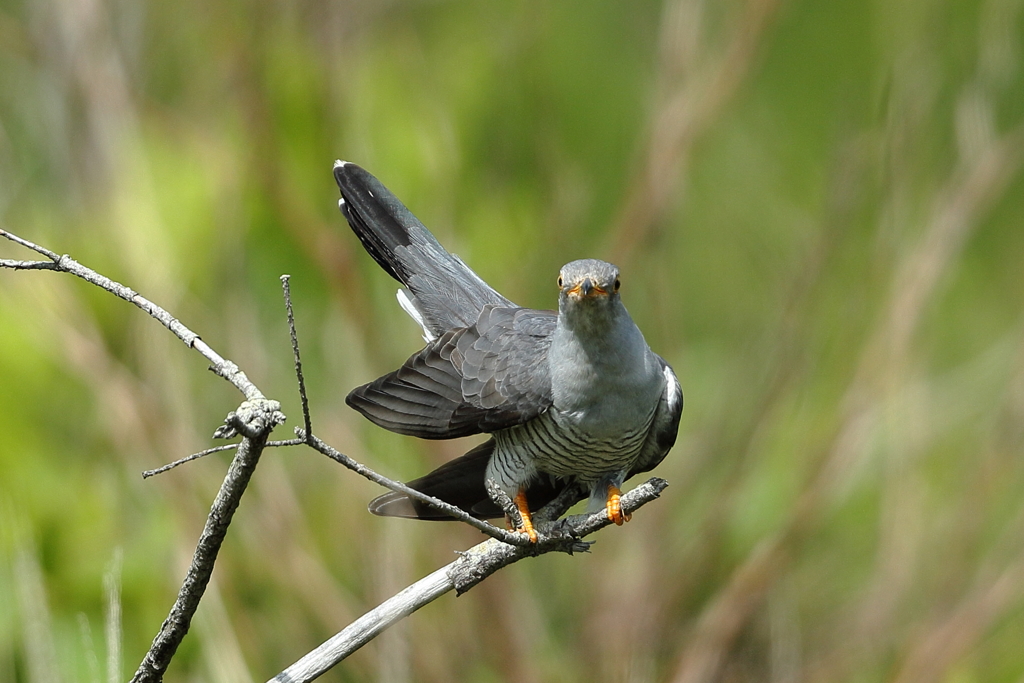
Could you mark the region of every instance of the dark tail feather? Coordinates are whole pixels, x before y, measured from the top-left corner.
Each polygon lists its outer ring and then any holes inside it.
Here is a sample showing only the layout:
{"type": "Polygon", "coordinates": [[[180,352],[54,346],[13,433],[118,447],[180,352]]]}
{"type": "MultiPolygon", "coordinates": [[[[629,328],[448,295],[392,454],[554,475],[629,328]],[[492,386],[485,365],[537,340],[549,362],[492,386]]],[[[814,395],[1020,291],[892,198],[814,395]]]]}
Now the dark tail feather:
{"type": "MultiPolygon", "coordinates": [[[[454,505],[480,519],[501,517],[504,513],[488,496],[485,486],[486,468],[494,449],[495,441],[491,439],[458,458],[442,465],[425,476],[408,483],[410,487],[454,505]]],[[[369,503],[369,511],[375,515],[424,519],[453,522],[452,518],[422,502],[413,500],[401,493],[391,492],[378,497],[369,503]]],[[[553,481],[543,476],[526,489],[531,511],[539,509],[555,498],[565,487],[566,481],[553,481]]]]}
{"type": "Polygon", "coordinates": [[[344,198],[340,207],[353,230],[367,251],[382,268],[395,279],[407,286],[412,274],[407,265],[396,253],[397,248],[411,245],[410,229],[417,228],[427,230],[412,213],[382,184],[372,175],[357,165],[345,162],[337,162],[334,168],[334,176],[344,198]]]}
{"type": "Polygon", "coordinates": [[[402,202],[372,175],[355,164],[339,161],[334,165],[334,175],[342,195],[341,209],[351,227],[367,251],[386,272],[407,287],[411,293],[410,302],[419,313],[418,321],[436,337],[453,328],[469,326],[474,323],[485,305],[514,306],[490,287],[456,256],[448,252],[402,202]]]}

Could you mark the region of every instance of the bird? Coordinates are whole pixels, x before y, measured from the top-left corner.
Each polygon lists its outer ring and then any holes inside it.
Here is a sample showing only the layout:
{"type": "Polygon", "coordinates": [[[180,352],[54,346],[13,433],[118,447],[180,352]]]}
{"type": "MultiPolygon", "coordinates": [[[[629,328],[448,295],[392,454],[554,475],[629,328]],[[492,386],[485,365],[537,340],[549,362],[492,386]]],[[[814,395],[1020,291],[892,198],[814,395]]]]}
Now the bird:
{"type": "MultiPolygon", "coordinates": [[[[621,301],[619,269],[597,258],[571,261],[557,275],[558,304],[557,311],[519,307],[492,288],[456,255],[448,252],[406,206],[374,176],[353,162],[336,161],[333,172],[341,193],[339,208],[367,252],[386,273],[403,285],[396,293],[400,306],[420,326],[425,345],[398,369],[350,391],[345,402],[376,425],[396,433],[427,439],[448,439],[483,433],[490,439],[408,484],[411,488],[443,500],[479,518],[501,517],[505,508],[487,491],[489,482],[514,503],[521,519],[509,522],[534,543],[539,539],[531,515],[571,484],[589,492],[589,512],[604,510],[609,520],[620,525],[631,517],[621,506],[621,486],[630,476],[653,469],[675,444],[683,403],[681,386],[670,364],[652,351],[621,301]]],[[[371,500],[369,511],[377,515],[429,519],[452,519],[444,513],[396,491],[371,500]]]]}

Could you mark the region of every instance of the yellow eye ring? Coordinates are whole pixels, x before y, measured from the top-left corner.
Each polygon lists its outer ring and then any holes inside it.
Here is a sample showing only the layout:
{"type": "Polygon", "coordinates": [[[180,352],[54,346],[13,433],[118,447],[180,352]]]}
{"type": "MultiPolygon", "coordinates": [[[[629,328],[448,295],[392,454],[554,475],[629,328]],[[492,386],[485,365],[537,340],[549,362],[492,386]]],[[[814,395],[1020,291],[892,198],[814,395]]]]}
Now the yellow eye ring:
{"type": "Polygon", "coordinates": [[[560,289],[563,285],[563,279],[561,275],[558,276],[557,283],[557,284],[560,289]]]}
{"type": "Polygon", "coordinates": [[[614,283],[614,291],[618,291],[620,287],[620,281],[617,277],[614,283]]]}

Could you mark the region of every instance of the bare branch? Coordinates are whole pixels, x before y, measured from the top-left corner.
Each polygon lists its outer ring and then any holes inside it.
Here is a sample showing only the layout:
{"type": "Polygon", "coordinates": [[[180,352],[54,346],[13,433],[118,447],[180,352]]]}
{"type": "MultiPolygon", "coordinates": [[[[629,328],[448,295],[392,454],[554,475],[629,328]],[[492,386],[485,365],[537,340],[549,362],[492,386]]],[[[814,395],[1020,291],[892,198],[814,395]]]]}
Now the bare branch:
{"type": "Polygon", "coordinates": [[[190,566],[173,607],[132,679],[132,683],[161,681],[164,673],[186,633],[211,576],[218,553],[241,497],[245,490],[266,444],[266,435],[253,439],[244,439],[241,443],[215,500],[198,543],[190,566]]]}
{"type": "Polygon", "coordinates": [[[178,646],[188,631],[195,612],[207,586],[226,532],[273,428],[285,420],[276,401],[268,400],[233,362],[223,358],[193,332],[166,311],[130,289],[80,264],[66,255],[61,256],[0,228],[0,236],[47,257],[50,261],[33,262],[0,260],[0,267],[19,269],[52,270],[71,273],[137,306],[159,321],[187,345],[197,351],[212,363],[211,371],[232,383],[247,398],[236,410],[231,412],[214,437],[226,437],[241,434],[243,438],[214,502],[193,556],[192,561],[176,600],[132,680],[142,682],[160,681],[178,646]]]}
{"type": "Polygon", "coordinates": [[[9,240],[47,257],[51,261],[55,263],[61,259],[59,255],[32,242],[4,230],[0,228],[0,235],[9,240]]]}
{"type": "Polygon", "coordinates": [[[385,477],[337,450],[320,440],[312,434],[307,398],[301,364],[298,341],[290,295],[290,276],[285,275],[281,277],[293,350],[298,386],[304,414],[305,428],[295,430],[299,440],[351,470],[378,484],[423,502],[449,515],[455,519],[466,523],[494,538],[513,545],[527,546],[531,543],[524,535],[501,529],[474,517],[457,507],[385,477]]]}
{"type": "Polygon", "coordinates": [[[59,255],[0,228],[0,236],[48,257],[51,262],[36,262],[0,260],[0,268],[50,270],[71,273],[139,307],[166,327],[189,347],[193,348],[212,363],[211,371],[232,383],[249,400],[264,398],[262,394],[236,365],[220,356],[196,334],[162,308],[146,299],[128,287],[110,279],[82,265],[66,255],[59,255]]]}
{"type": "Polygon", "coordinates": [[[296,434],[314,449],[373,482],[427,504],[447,514],[453,518],[470,525],[495,539],[515,546],[526,547],[533,545],[525,535],[500,528],[476,518],[459,508],[376,473],[375,471],[340,452],[311,434],[306,435],[301,429],[296,428],[296,434]]]}
{"type": "Polygon", "coordinates": [[[304,431],[307,436],[312,434],[312,429],[307,396],[302,369],[299,347],[290,292],[290,275],[281,275],[282,285],[293,352],[295,368],[304,422],[304,431]]]}
{"type": "Polygon", "coordinates": [[[54,262],[46,261],[24,261],[8,259],[0,259],[0,267],[18,270],[57,270],[58,268],[54,262]]]}
{"type": "Polygon", "coordinates": [[[145,479],[168,471],[188,462],[198,459],[217,452],[236,449],[240,444],[234,443],[210,448],[184,457],[162,466],[158,468],[143,471],[142,476],[145,479]]]}
{"type": "MultiPolygon", "coordinates": [[[[145,479],[168,471],[186,463],[206,456],[218,452],[235,449],[240,445],[237,443],[232,443],[211,448],[189,455],[155,469],[147,470],[142,472],[142,477],[145,479]]],[[[268,441],[265,447],[285,447],[290,446],[303,445],[305,441],[298,439],[291,439],[279,441],[268,441]]]]}
{"type": "MultiPolygon", "coordinates": [[[[270,683],[305,683],[318,677],[360,648],[393,624],[453,589],[462,594],[498,570],[524,558],[554,551],[570,552],[580,549],[578,540],[612,523],[603,510],[589,515],[578,515],[553,523],[548,523],[545,535],[539,543],[530,547],[514,547],[494,539],[487,540],[460,554],[460,558],[408,587],[363,616],[272,679],[270,683]]],[[[663,479],[653,478],[622,496],[623,511],[631,512],[657,498],[668,484],[663,479]]]]}

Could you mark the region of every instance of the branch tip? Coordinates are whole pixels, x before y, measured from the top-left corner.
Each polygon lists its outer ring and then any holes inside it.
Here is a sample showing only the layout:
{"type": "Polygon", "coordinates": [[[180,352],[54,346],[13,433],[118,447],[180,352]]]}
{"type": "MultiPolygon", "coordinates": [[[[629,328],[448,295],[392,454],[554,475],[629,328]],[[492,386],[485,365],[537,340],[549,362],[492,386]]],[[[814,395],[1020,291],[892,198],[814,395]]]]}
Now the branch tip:
{"type": "Polygon", "coordinates": [[[303,373],[299,347],[290,290],[290,275],[284,274],[280,276],[282,284],[287,319],[292,347],[295,370],[303,416],[306,437],[312,434],[311,420],[303,373]]]}
{"type": "Polygon", "coordinates": [[[142,472],[143,479],[147,479],[151,477],[168,471],[188,462],[204,457],[213,453],[228,450],[236,449],[239,444],[228,444],[210,448],[184,457],[164,465],[160,467],[142,472]]]}

